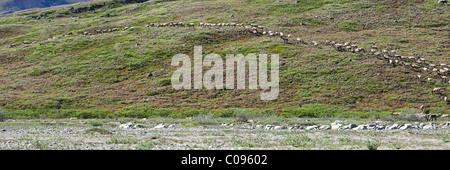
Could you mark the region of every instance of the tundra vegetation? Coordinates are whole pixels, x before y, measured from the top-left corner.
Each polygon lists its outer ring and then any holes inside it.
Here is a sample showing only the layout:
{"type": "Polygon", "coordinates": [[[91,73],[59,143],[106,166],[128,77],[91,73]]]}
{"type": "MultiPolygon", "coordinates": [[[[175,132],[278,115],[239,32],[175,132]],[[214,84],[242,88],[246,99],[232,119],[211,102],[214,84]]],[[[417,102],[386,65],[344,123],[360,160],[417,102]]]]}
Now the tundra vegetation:
{"type": "MultiPolygon", "coordinates": [[[[204,118],[198,124],[214,124],[217,120],[235,118],[239,122],[256,119],[269,122],[287,122],[305,118],[335,119],[340,118],[379,120],[407,123],[414,121],[425,121],[423,114],[444,116],[450,114],[448,69],[450,61],[448,46],[449,16],[447,3],[440,3],[436,0],[400,0],[395,2],[387,0],[374,1],[366,0],[328,0],[274,1],[270,0],[246,1],[229,0],[221,1],[183,1],[98,0],[56,7],[23,10],[0,16],[0,120],[20,118],[57,119],[75,117],[81,119],[160,118],[180,119],[196,117],[204,118]],[[177,68],[169,65],[173,56],[180,53],[193,56],[194,46],[203,46],[204,55],[216,53],[223,57],[227,54],[280,54],[280,92],[277,100],[265,101],[258,99],[261,91],[252,89],[214,90],[199,89],[176,90],[171,87],[170,77],[177,68]]],[[[104,126],[101,122],[91,121],[92,126],[104,126]]],[[[114,138],[108,143],[120,143],[120,138],[114,138]]],[[[288,138],[285,143],[302,143],[288,138]]],[[[140,147],[151,147],[155,143],[147,143],[140,147]]],[[[379,142],[367,142],[372,148],[379,142]]]]}

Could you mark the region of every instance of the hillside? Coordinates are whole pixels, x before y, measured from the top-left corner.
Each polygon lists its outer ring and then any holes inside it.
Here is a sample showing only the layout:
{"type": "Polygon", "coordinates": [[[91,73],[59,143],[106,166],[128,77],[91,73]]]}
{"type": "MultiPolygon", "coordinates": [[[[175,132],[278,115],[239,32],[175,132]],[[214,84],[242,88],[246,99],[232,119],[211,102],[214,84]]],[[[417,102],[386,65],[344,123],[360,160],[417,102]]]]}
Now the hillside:
{"type": "Polygon", "coordinates": [[[449,114],[449,100],[443,100],[450,92],[449,81],[441,76],[449,77],[446,64],[450,64],[449,49],[449,4],[438,4],[436,0],[298,0],[250,0],[200,1],[196,0],[132,2],[115,0],[70,5],[39,9],[31,9],[0,17],[0,106],[13,115],[34,117],[39,116],[62,117],[78,116],[87,117],[104,117],[108,115],[135,116],[133,112],[148,112],[153,109],[178,110],[245,108],[276,111],[281,114],[298,115],[297,111],[310,106],[354,114],[371,113],[391,113],[403,108],[418,108],[424,104],[429,113],[449,114]],[[203,54],[217,53],[224,58],[226,54],[279,54],[283,64],[280,69],[280,93],[278,99],[271,101],[259,100],[261,90],[174,90],[170,84],[170,77],[177,67],[171,66],[171,59],[175,54],[183,53],[193,57],[194,46],[203,46],[203,54]],[[241,23],[245,25],[256,24],[274,32],[283,32],[292,36],[286,44],[281,38],[252,33],[243,27],[214,27],[200,26],[200,23],[241,23]],[[348,42],[364,49],[364,53],[337,49],[328,43],[332,41],[342,44],[348,42]],[[195,23],[195,28],[169,26],[165,27],[147,26],[151,23],[167,23],[171,22],[195,23]],[[377,46],[379,54],[371,52],[372,46],[377,46]],[[398,63],[391,64],[383,55],[390,57],[393,63],[397,59],[398,63]],[[295,41],[298,36],[303,42],[295,41]],[[416,58],[408,60],[411,55],[416,58]]]}
{"type": "Polygon", "coordinates": [[[80,2],[87,1],[89,0],[0,0],[0,14],[6,13],[10,13],[15,11],[33,8],[44,8],[53,6],[70,4],[80,2]]]}

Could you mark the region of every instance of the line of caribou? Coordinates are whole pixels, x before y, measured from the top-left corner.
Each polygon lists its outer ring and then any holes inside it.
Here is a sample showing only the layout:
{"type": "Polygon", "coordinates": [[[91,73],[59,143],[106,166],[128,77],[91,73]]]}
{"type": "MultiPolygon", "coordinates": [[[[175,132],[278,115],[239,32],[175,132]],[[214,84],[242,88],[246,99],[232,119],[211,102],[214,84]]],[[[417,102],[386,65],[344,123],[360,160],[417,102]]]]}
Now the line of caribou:
{"type": "MultiPolygon", "coordinates": [[[[341,43],[337,43],[334,41],[325,40],[325,44],[333,47],[337,50],[343,52],[365,53],[369,52],[380,59],[384,60],[391,65],[395,67],[398,66],[405,66],[417,71],[434,73],[437,79],[441,78],[444,83],[450,83],[449,76],[449,67],[444,63],[435,64],[431,63],[428,63],[428,60],[422,57],[410,56],[405,56],[397,54],[395,50],[388,51],[384,49],[380,49],[376,46],[372,46],[369,51],[362,47],[358,47],[357,45],[350,42],[341,43]]],[[[298,37],[294,38],[289,34],[279,31],[271,31],[262,26],[254,24],[247,25],[240,23],[205,23],[201,22],[197,26],[208,28],[212,28],[229,27],[243,29],[256,36],[267,36],[273,38],[278,37],[282,39],[284,43],[292,44],[292,42],[301,43],[307,45],[307,43],[298,37]]],[[[168,22],[166,23],[149,23],[148,25],[144,25],[144,28],[148,29],[156,27],[180,27],[188,29],[195,29],[195,23],[172,22],[168,22]]],[[[117,28],[86,31],[81,35],[88,36],[105,33],[109,33],[122,30],[123,31],[134,27],[124,27],[121,29],[117,28]]],[[[423,81],[432,81],[431,77],[426,78],[419,74],[414,76],[423,81]]],[[[316,41],[311,41],[311,46],[319,46],[320,43],[316,41]]],[[[74,33],[71,32],[64,34],[64,36],[75,35],[74,33]]],[[[10,48],[16,47],[16,44],[11,44],[10,48]]],[[[28,42],[22,42],[22,44],[31,44],[28,42]]],[[[447,100],[446,95],[442,94],[445,98],[443,99],[447,100]]],[[[56,39],[56,37],[52,37],[51,39],[56,39]]]]}
{"type": "MultiPolygon", "coordinates": [[[[450,72],[448,67],[445,63],[441,63],[437,64],[428,63],[428,60],[422,57],[409,56],[405,56],[397,54],[395,50],[388,51],[384,49],[380,49],[376,46],[372,46],[369,51],[362,47],[358,47],[357,45],[350,42],[346,42],[341,44],[334,41],[325,40],[325,44],[328,45],[333,46],[336,50],[344,52],[345,51],[358,53],[363,52],[369,52],[379,58],[385,61],[395,67],[400,65],[410,67],[416,71],[422,71],[434,73],[445,83],[450,83],[449,78],[449,74],[450,72]]],[[[252,34],[259,36],[279,37],[286,43],[295,42],[304,44],[308,44],[298,37],[294,38],[289,34],[281,32],[271,31],[264,28],[266,27],[260,26],[255,24],[245,25],[241,23],[204,23],[202,22],[197,25],[203,27],[234,27],[241,28],[246,30],[252,34]]],[[[151,23],[144,26],[145,28],[160,27],[186,27],[186,29],[193,28],[195,29],[195,23],[189,23],[185,24],[182,22],[170,22],[168,23],[151,23]]],[[[311,41],[311,45],[318,46],[320,43],[316,41],[311,41]]],[[[419,79],[421,79],[423,75],[414,75],[419,79]]],[[[424,80],[431,81],[432,77],[428,77],[424,80]]]]}

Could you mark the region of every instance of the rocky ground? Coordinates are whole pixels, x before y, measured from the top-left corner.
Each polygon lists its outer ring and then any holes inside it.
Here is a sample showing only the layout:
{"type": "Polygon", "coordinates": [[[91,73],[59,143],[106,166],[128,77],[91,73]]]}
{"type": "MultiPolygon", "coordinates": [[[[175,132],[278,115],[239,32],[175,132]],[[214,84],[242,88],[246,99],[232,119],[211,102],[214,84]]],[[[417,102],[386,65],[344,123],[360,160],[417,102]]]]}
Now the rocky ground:
{"type": "MultiPolygon", "coordinates": [[[[127,124],[123,120],[119,121],[113,120],[71,120],[67,119],[53,120],[19,120],[0,121],[0,149],[7,150],[31,150],[35,149],[68,150],[133,150],[137,149],[172,150],[197,149],[204,150],[210,149],[215,150],[225,150],[246,149],[257,150],[261,149],[280,150],[300,150],[305,149],[336,150],[365,150],[369,149],[388,150],[406,149],[411,150],[422,150],[426,149],[437,150],[446,150],[450,148],[450,122],[446,121],[405,123],[404,124],[380,121],[368,122],[361,122],[349,120],[335,120],[320,124],[311,123],[302,125],[302,124],[277,125],[261,124],[251,120],[247,122],[235,124],[225,123],[202,125],[179,121],[169,121],[163,122],[156,120],[131,120],[127,124]]],[[[305,122],[311,121],[305,118],[305,122]]]]}

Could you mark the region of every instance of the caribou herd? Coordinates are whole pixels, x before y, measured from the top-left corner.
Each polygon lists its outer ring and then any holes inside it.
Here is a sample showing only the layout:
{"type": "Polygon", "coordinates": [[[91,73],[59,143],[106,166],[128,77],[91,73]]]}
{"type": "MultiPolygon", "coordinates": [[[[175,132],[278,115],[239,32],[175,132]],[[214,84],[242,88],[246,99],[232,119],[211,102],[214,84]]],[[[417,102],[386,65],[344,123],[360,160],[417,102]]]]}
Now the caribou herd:
{"type": "MultiPolygon", "coordinates": [[[[399,54],[394,50],[379,49],[377,46],[372,46],[369,51],[362,47],[359,47],[355,44],[350,42],[338,43],[334,41],[325,40],[324,44],[334,47],[336,50],[344,52],[344,51],[358,53],[364,53],[369,52],[373,55],[385,61],[393,66],[406,66],[418,72],[426,72],[435,73],[436,79],[441,79],[445,83],[450,83],[449,76],[450,71],[448,67],[445,63],[433,64],[428,62],[428,60],[422,57],[410,56],[404,56],[399,54]]],[[[197,25],[200,27],[211,28],[230,27],[243,29],[256,36],[267,36],[272,38],[279,37],[285,43],[296,43],[309,44],[298,37],[293,38],[290,34],[279,31],[271,31],[260,25],[252,24],[246,25],[242,23],[205,23],[201,22],[197,25]]],[[[182,27],[188,29],[195,29],[195,23],[171,22],[167,23],[150,23],[144,27],[148,29],[155,27],[182,27]]],[[[426,81],[432,81],[432,77],[422,78],[422,75],[415,75],[418,79],[426,81]]],[[[319,46],[319,41],[311,41],[311,46],[319,46]]]]}
{"type": "MultiPolygon", "coordinates": [[[[400,66],[410,67],[412,69],[417,72],[427,72],[432,73],[433,77],[425,77],[419,74],[414,76],[421,81],[428,82],[434,79],[441,79],[443,83],[450,83],[449,76],[449,66],[444,63],[431,63],[426,59],[422,57],[412,56],[406,56],[398,54],[395,50],[390,50],[381,49],[377,46],[373,46],[368,50],[355,44],[350,42],[338,43],[334,41],[325,40],[323,44],[331,46],[337,50],[343,52],[364,53],[368,53],[378,58],[395,67],[400,66]]],[[[204,28],[213,28],[228,27],[246,30],[251,34],[258,36],[267,36],[271,38],[279,37],[284,43],[292,44],[295,43],[308,45],[308,43],[298,37],[292,37],[291,34],[279,31],[271,31],[260,25],[252,24],[247,25],[240,23],[206,23],[200,22],[197,26],[204,28]]],[[[168,22],[166,23],[150,23],[143,27],[147,29],[163,27],[179,27],[189,29],[196,29],[196,24],[194,23],[172,22],[168,22]]],[[[94,30],[86,31],[80,35],[89,36],[99,34],[115,32],[120,30],[124,31],[134,27],[124,27],[121,29],[117,28],[94,30]]],[[[317,41],[311,41],[311,46],[319,46],[321,43],[317,41]]],[[[66,36],[77,35],[70,31],[62,36],[66,36]]],[[[446,94],[441,94],[446,102],[447,99],[446,94]]],[[[16,47],[17,44],[11,44],[10,48],[16,47]]],[[[29,42],[22,42],[22,44],[29,44],[29,42]]],[[[57,38],[55,36],[48,40],[57,38]]]]}

